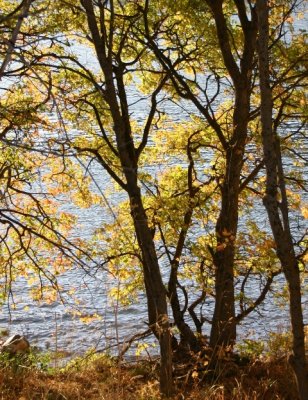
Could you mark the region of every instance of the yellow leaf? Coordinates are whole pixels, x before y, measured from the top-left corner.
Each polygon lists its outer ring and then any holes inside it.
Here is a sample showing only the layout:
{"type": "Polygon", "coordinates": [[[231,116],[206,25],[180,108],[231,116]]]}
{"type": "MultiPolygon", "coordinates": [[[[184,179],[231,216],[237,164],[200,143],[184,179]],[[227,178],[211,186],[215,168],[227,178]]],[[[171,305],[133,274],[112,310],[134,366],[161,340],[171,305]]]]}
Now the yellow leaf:
{"type": "Polygon", "coordinates": [[[302,214],[306,220],[307,218],[308,220],[308,206],[306,206],[302,207],[302,211],[301,209],[302,214]]]}

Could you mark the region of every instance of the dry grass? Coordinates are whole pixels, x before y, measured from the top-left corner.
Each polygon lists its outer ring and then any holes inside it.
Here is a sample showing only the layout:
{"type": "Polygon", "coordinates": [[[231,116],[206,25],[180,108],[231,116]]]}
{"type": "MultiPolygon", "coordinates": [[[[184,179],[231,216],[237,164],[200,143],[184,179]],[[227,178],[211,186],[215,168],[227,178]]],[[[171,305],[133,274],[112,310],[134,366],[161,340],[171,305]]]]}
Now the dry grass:
{"type": "MultiPolygon", "coordinates": [[[[132,365],[117,365],[103,356],[96,356],[82,361],[79,361],[63,370],[44,372],[32,367],[23,367],[13,368],[9,366],[0,368],[0,400],[6,400],[114,400],[160,400],[157,376],[158,365],[152,362],[142,362],[132,365]]],[[[252,361],[245,366],[240,366],[232,362],[224,361],[219,368],[219,373],[209,383],[207,374],[193,371],[190,366],[187,370],[182,369],[182,375],[176,378],[177,390],[174,400],[255,400],[289,399],[296,400],[295,384],[292,373],[285,359],[280,360],[252,361]]]]}

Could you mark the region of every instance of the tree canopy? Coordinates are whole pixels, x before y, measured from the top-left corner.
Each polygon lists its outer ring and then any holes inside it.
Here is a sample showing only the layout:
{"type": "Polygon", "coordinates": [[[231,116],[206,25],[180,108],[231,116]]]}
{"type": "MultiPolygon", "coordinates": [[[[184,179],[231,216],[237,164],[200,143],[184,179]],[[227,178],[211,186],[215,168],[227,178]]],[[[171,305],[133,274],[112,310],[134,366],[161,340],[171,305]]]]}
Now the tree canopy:
{"type": "Polygon", "coordinates": [[[161,363],[161,392],[169,396],[172,392],[172,362],[181,352],[199,352],[206,346],[212,349],[212,369],[221,347],[232,349],[237,341],[237,326],[265,300],[277,275],[284,273],[289,284],[296,374],[300,389],[305,365],[296,362],[303,354],[303,315],[293,313],[301,307],[301,294],[307,259],[307,162],[306,33],[298,24],[306,18],[305,3],[299,0],[277,1],[220,1],[80,0],[39,0],[3,1],[1,5],[0,78],[1,82],[0,173],[0,210],[1,284],[3,301],[13,293],[13,282],[20,276],[40,279],[35,298],[62,293],[56,277],[69,268],[81,268],[88,273],[100,270],[113,275],[121,283],[109,293],[125,305],[136,301],[138,292],[144,292],[147,300],[148,323],[160,345],[161,363]],[[78,230],[80,214],[96,204],[110,216],[101,222],[94,214],[92,238],[86,237],[78,230]],[[293,255],[293,261],[288,263],[282,254],[287,247],[293,255]],[[252,291],[251,285],[259,282],[259,289],[252,291]],[[296,289],[291,281],[296,274],[296,289]]]}

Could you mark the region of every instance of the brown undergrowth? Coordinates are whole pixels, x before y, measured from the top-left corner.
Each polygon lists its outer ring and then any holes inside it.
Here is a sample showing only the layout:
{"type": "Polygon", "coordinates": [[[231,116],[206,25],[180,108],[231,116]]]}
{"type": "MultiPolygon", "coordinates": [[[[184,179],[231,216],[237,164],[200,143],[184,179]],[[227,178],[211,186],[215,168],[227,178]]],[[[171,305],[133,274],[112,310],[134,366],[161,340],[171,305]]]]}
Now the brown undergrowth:
{"type": "MultiPolygon", "coordinates": [[[[16,360],[3,364],[0,370],[0,400],[7,400],[150,400],[160,399],[158,379],[158,361],[145,360],[134,363],[117,363],[108,357],[100,355],[93,355],[77,359],[64,368],[51,369],[44,371],[32,364],[27,364],[26,360],[16,360]]],[[[214,372],[210,374],[203,366],[207,363],[200,360],[195,365],[191,362],[177,362],[174,371],[176,385],[176,393],[172,399],[177,400],[237,400],[254,400],[261,399],[265,400],[280,399],[297,400],[294,377],[285,357],[277,359],[262,359],[246,360],[233,358],[228,360],[219,360],[214,372]]]]}

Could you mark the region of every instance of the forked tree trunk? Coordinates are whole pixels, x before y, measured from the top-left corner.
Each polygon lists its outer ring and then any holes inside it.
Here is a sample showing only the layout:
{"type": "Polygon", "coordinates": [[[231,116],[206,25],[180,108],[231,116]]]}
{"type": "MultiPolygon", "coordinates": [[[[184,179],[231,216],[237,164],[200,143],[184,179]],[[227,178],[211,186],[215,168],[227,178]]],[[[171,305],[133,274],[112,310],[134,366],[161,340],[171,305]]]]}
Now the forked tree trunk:
{"type": "MultiPolygon", "coordinates": [[[[167,310],[167,292],[162,280],[160,269],[153,239],[143,204],[141,192],[138,183],[138,157],[131,130],[130,120],[124,83],[124,71],[117,64],[113,58],[113,45],[112,40],[114,32],[113,19],[108,26],[99,27],[97,16],[94,10],[95,1],[91,0],[80,0],[85,11],[89,28],[99,63],[105,79],[105,88],[102,94],[104,100],[108,105],[113,122],[113,126],[122,173],[125,177],[126,182],[122,182],[122,186],[129,196],[131,213],[138,242],[142,255],[143,274],[147,299],[149,322],[150,326],[159,341],[161,358],[160,379],[160,388],[163,395],[169,397],[173,391],[172,366],[171,335],[167,310]],[[110,29],[109,35],[105,33],[110,29]]],[[[98,2],[101,23],[106,20],[105,11],[107,3],[98,2]]],[[[111,15],[114,16],[113,2],[110,1],[111,15]]],[[[119,176],[116,181],[122,181],[119,176]]]]}
{"type": "MultiPolygon", "coordinates": [[[[234,280],[235,242],[238,226],[238,217],[239,195],[241,183],[240,176],[242,170],[249,117],[250,95],[252,87],[252,74],[256,45],[257,24],[255,7],[250,7],[244,0],[234,1],[238,14],[243,35],[243,42],[242,56],[240,62],[232,53],[233,44],[225,14],[225,5],[223,0],[205,0],[215,22],[219,49],[226,69],[233,83],[235,94],[235,101],[233,117],[233,126],[227,134],[219,123],[219,119],[212,115],[211,103],[202,104],[185,79],[170,60],[160,48],[156,41],[155,36],[150,34],[150,25],[147,16],[149,2],[147,0],[144,15],[146,36],[148,43],[162,66],[172,78],[179,95],[189,100],[194,104],[217,135],[225,152],[226,162],[223,182],[221,186],[221,207],[216,226],[217,249],[213,249],[213,262],[215,269],[215,307],[211,330],[210,345],[214,349],[218,346],[224,346],[233,345],[236,338],[235,297],[234,280]]],[[[175,322],[193,349],[195,339],[185,324],[175,292],[177,288],[175,282],[171,282],[169,289],[175,322]]]]}
{"type": "Polygon", "coordinates": [[[272,127],[272,94],[270,86],[269,73],[269,54],[268,50],[269,40],[269,13],[267,0],[257,0],[259,35],[258,47],[260,76],[261,108],[262,136],[264,155],[266,170],[266,193],[264,199],[264,204],[267,211],[277,250],[277,255],[280,261],[288,284],[290,301],[290,310],[293,340],[293,353],[290,359],[290,363],[293,368],[296,378],[300,400],[308,400],[308,376],[307,363],[305,355],[304,330],[303,317],[301,299],[301,292],[300,273],[298,263],[295,253],[289,224],[288,207],[279,141],[272,127]],[[279,194],[281,198],[281,202],[277,201],[279,194]]]}
{"type": "MultiPolygon", "coordinates": [[[[241,169],[242,161],[242,154],[234,160],[231,156],[232,149],[227,156],[227,165],[222,190],[222,200],[220,214],[216,226],[216,234],[217,246],[213,258],[215,269],[215,305],[210,340],[210,346],[214,349],[218,346],[226,346],[233,345],[236,339],[235,308],[234,281],[234,267],[235,245],[234,240],[237,232],[238,224],[238,198],[240,181],[239,180],[239,173],[241,169]]],[[[243,131],[245,138],[247,134],[243,131]]]]}
{"type": "MultiPolygon", "coordinates": [[[[213,14],[216,26],[219,45],[226,68],[230,75],[236,89],[236,101],[233,122],[233,130],[230,140],[226,139],[216,119],[211,116],[208,110],[210,104],[203,105],[182,76],[167,57],[150,34],[149,23],[146,12],[148,8],[144,12],[147,39],[151,48],[163,67],[177,83],[175,87],[179,95],[191,101],[197,108],[216,132],[226,153],[226,167],[224,179],[222,186],[222,204],[219,218],[216,225],[216,235],[218,246],[214,251],[213,260],[215,268],[215,308],[211,333],[210,343],[213,348],[222,345],[226,346],[234,343],[236,336],[236,326],[234,296],[234,265],[235,243],[238,221],[238,200],[240,184],[240,172],[242,167],[244,150],[247,133],[251,71],[255,46],[255,18],[251,21],[246,21],[243,27],[245,40],[243,59],[240,68],[237,64],[232,54],[228,29],[224,14],[222,0],[205,0],[213,14]],[[229,238],[224,236],[227,231],[229,238]]],[[[169,293],[175,322],[185,340],[189,343],[191,349],[198,348],[195,337],[185,322],[179,306],[178,297],[176,293],[177,287],[175,278],[177,267],[174,262],[175,272],[171,271],[171,278],[169,284],[169,293]]]]}
{"type": "Polygon", "coordinates": [[[215,350],[218,346],[233,346],[236,340],[235,295],[234,281],[235,243],[238,227],[238,213],[241,178],[248,128],[250,104],[251,80],[256,40],[256,16],[253,8],[250,21],[248,18],[244,3],[239,1],[241,11],[239,16],[243,33],[243,53],[240,65],[237,64],[232,53],[227,24],[225,20],[223,5],[222,1],[206,0],[215,18],[217,35],[224,63],[234,84],[235,98],[233,117],[232,137],[223,141],[226,154],[226,167],[221,192],[221,207],[216,226],[216,233],[217,247],[213,258],[215,269],[215,306],[209,345],[215,350]]]}
{"type": "Polygon", "coordinates": [[[222,197],[220,213],[216,226],[216,233],[217,247],[214,255],[215,277],[215,290],[216,298],[210,340],[210,344],[212,348],[219,346],[233,346],[236,340],[235,296],[234,279],[235,245],[235,241],[238,229],[238,220],[239,198],[243,160],[247,135],[249,116],[250,88],[250,81],[243,75],[241,85],[235,88],[235,102],[233,118],[233,134],[232,139],[228,142],[226,154],[226,167],[224,179],[222,187],[222,197]]]}

